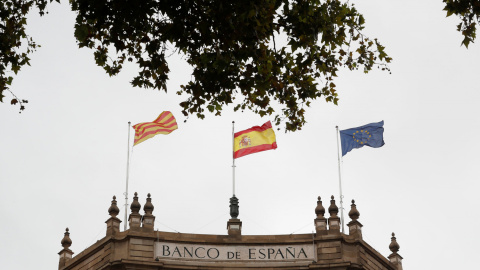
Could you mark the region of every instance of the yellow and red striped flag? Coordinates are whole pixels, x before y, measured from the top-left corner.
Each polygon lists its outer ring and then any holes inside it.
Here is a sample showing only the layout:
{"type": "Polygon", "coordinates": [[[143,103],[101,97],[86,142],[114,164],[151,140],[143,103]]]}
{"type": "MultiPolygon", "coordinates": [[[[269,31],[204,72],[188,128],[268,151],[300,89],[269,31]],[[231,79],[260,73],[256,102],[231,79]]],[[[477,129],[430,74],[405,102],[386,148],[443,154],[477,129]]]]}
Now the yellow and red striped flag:
{"type": "Polygon", "coordinates": [[[276,139],[270,120],[261,126],[255,126],[249,129],[234,133],[234,157],[235,159],[246,155],[277,148],[276,139]]]}
{"type": "Polygon", "coordinates": [[[177,129],[178,127],[175,119],[171,112],[167,111],[163,111],[153,122],[149,122],[141,123],[134,125],[135,133],[134,146],[142,142],[159,134],[168,134],[177,129]]]}

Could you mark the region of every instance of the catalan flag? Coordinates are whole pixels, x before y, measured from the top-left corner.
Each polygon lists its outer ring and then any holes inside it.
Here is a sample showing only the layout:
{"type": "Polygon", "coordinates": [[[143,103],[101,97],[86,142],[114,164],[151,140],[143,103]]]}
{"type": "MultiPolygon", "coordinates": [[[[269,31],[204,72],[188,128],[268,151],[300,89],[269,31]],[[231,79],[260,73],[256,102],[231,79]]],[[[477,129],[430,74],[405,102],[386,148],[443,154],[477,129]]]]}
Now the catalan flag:
{"type": "Polygon", "coordinates": [[[157,119],[151,122],[140,123],[133,126],[135,130],[134,146],[142,142],[159,134],[168,134],[177,129],[178,127],[175,119],[171,112],[165,111],[159,115],[157,119]]]}
{"type": "Polygon", "coordinates": [[[246,155],[277,148],[276,139],[270,120],[261,126],[255,126],[249,129],[234,133],[234,157],[235,159],[246,155]]]}

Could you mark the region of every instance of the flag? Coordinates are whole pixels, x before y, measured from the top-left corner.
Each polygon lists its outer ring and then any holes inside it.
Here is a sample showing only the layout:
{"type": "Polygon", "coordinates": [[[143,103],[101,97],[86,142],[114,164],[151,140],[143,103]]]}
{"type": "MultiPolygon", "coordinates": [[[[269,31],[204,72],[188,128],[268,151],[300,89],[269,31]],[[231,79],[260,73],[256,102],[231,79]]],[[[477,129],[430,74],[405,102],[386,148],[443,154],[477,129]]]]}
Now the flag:
{"type": "Polygon", "coordinates": [[[141,123],[134,125],[135,133],[134,146],[148,139],[153,137],[158,134],[168,134],[177,129],[178,127],[175,119],[171,112],[167,111],[163,111],[153,122],[149,122],[141,123]]]}
{"type": "Polygon", "coordinates": [[[360,148],[366,145],[375,148],[381,147],[385,144],[383,140],[383,134],[384,130],[383,126],[385,121],[383,121],[376,123],[372,123],[359,127],[343,130],[340,131],[341,142],[342,152],[342,156],[343,156],[355,148],[360,148]]]}
{"type": "Polygon", "coordinates": [[[270,120],[261,126],[255,126],[249,129],[234,133],[234,157],[235,159],[246,155],[277,148],[276,140],[274,131],[270,122],[270,120]]]}

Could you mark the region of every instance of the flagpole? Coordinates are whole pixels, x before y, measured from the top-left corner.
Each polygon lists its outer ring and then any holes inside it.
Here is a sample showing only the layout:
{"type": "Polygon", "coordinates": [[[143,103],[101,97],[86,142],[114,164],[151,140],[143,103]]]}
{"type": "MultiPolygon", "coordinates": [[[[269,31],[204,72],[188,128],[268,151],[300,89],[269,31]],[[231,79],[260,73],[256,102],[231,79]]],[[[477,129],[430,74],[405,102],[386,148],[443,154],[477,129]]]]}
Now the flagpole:
{"type": "Polygon", "coordinates": [[[338,161],[338,165],[339,181],[340,200],[341,221],[342,227],[342,233],[344,233],[344,220],[343,195],[342,191],[341,174],[341,158],[339,148],[339,130],[337,125],[336,127],[337,146],[338,161]]]}
{"type": "Polygon", "coordinates": [[[130,151],[130,129],[131,123],[129,120],[128,125],[128,133],[127,152],[127,160],[126,179],[126,187],[124,195],[125,195],[125,212],[124,227],[124,231],[128,230],[127,229],[127,221],[128,203],[128,189],[129,171],[129,165],[130,157],[129,159],[130,151]]]}
{"type": "Polygon", "coordinates": [[[234,151],[235,147],[234,142],[234,121],[232,121],[232,182],[233,196],[231,197],[235,197],[235,162],[234,151]]]}

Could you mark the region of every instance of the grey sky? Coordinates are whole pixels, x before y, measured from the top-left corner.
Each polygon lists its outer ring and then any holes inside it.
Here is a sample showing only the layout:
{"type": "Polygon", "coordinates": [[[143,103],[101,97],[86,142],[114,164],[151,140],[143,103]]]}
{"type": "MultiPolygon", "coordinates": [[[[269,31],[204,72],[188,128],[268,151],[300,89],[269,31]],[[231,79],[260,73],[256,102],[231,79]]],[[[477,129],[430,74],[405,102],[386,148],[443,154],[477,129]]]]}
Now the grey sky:
{"type": "MultiPolygon", "coordinates": [[[[278,149],[242,157],[236,161],[237,196],[240,201],[240,218],[243,222],[243,234],[283,234],[312,232],[316,198],[320,195],[328,207],[330,194],[338,197],[338,177],[335,125],[344,129],[385,120],[384,147],[376,149],[366,147],[353,150],[343,158],[343,187],[347,214],[351,199],[356,199],[365,240],[382,254],[388,257],[391,232],[395,232],[404,261],[404,269],[457,269],[460,261],[465,269],[474,269],[480,238],[470,231],[480,220],[478,214],[479,167],[480,93],[478,84],[480,48],[477,40],[468,50],[460,46],[462,35],[456,31],[457,18],[445,18],[441,0],[403,1],[355,1],[358,9],[366,18],[365,34],[380,40],[393,60],[391,73],[376,71],[370,73],[342,71],[337,81],[340,101],[338,106],[318,100],[307,111],[307,124],[303,130],[295,133],[276,132],[278,149]]],[[[189,68],[177,55],[172,57],[169,93],[133,88],[129,84],[136,69],[128,66],[119,76],[111,78],[94,63],[92,51],[78,48],[73,37],[74,16],[67,3],[51,5],[46,17],[30,16],[28,31],[42,47],[32,56],[31,65],[17,75],[11,88],[18,96],[29,100],[25,111],[19,115],[17,107],[0,103],[0,216],[0,269],[56,269],[64,228],[69,226],[73,243],[71,249],[77,254],[104,236],[108,208],[113,195],[117,196],[122,221],[126,170],[127,124],[152,121],[164,110],[170,110],[177,119],[179,129],[167,136],[161,135],[135,146],[131,159],[130,194],[137,191],[143,206],[147,193],[151,193],[157,229],[190,233],[225,234],[231,188],[231,121],[235,121],[237,131],[272,120],[249,113],[234,113],[227,107],[220,118],[208,114],[206,121],[190,117],[186,123],[178,103],[184,99],[175,94],[181,84],[190,78],[189,68]]]]}

